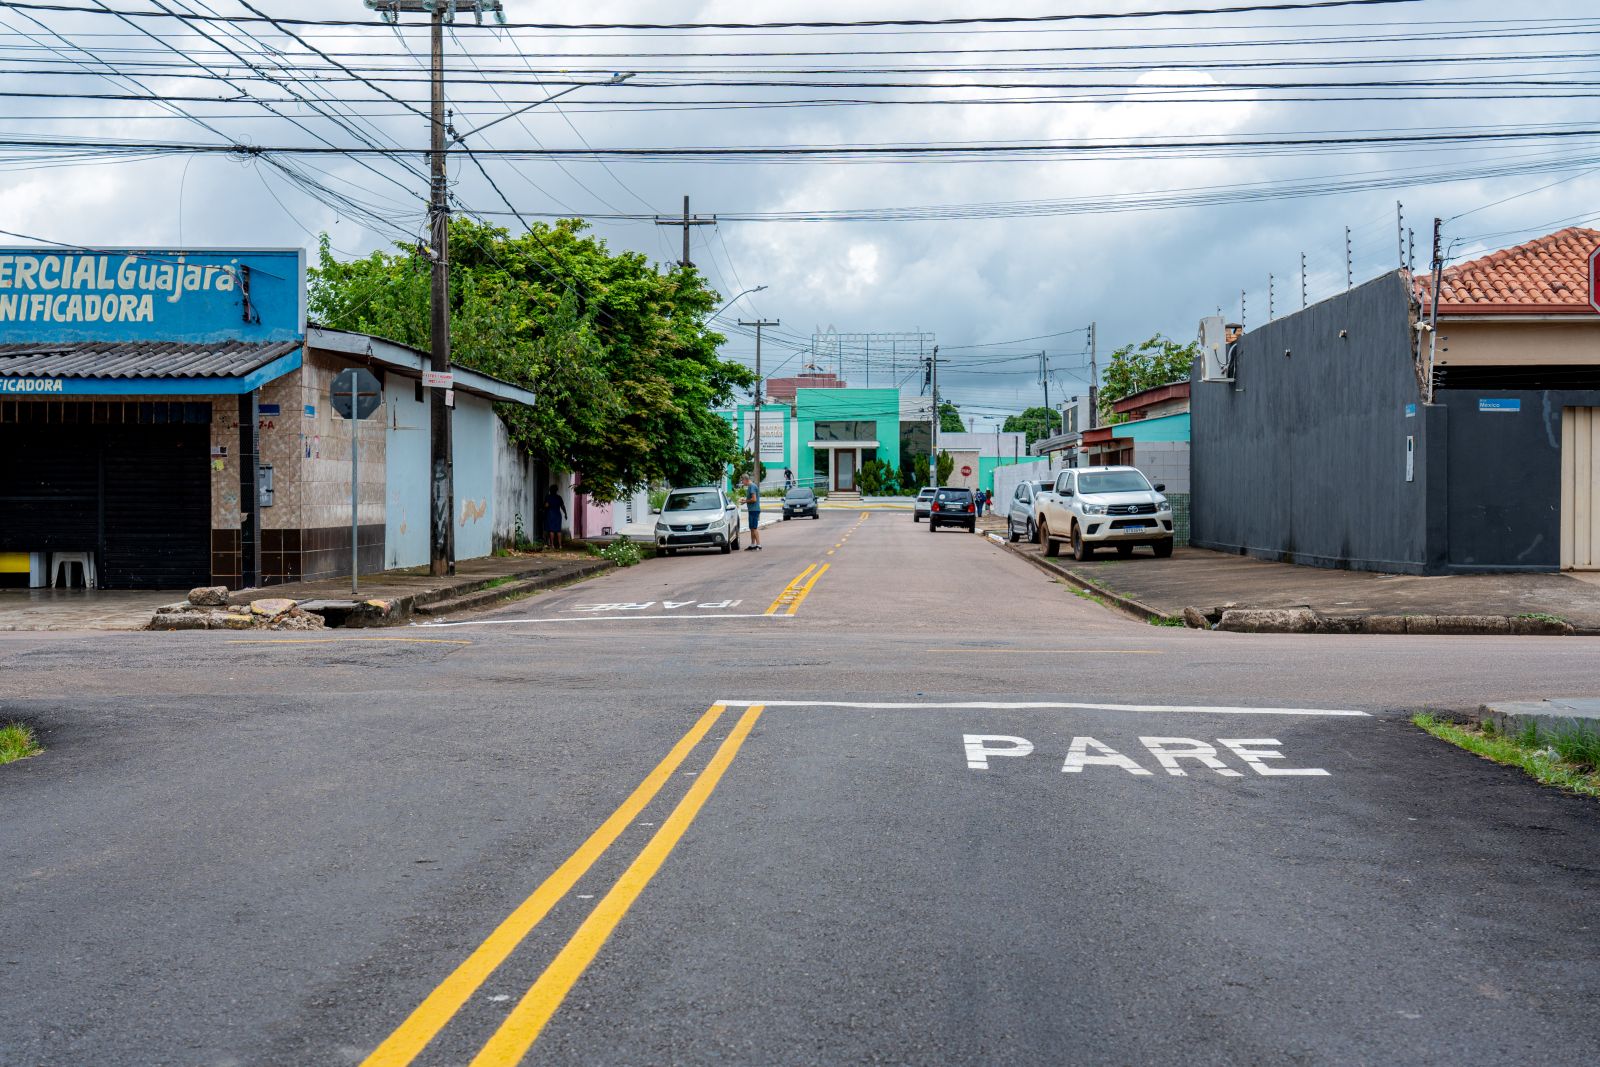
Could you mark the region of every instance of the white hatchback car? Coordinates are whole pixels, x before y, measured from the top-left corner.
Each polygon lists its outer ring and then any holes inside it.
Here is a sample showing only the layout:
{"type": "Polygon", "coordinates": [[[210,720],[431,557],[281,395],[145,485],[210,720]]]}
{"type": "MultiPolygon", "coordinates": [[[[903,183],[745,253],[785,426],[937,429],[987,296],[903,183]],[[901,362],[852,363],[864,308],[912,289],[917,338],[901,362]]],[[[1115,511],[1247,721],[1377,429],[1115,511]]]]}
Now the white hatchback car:
{"type": "Polygon", "coordinates": [[[718,486],[673,488],[665,499],[655,529],[656,545],[663,555],[672,556],[681,548],[715,548],[726,554],[739,548],[742,525],[738,509],[724,489],[718,486]]]}

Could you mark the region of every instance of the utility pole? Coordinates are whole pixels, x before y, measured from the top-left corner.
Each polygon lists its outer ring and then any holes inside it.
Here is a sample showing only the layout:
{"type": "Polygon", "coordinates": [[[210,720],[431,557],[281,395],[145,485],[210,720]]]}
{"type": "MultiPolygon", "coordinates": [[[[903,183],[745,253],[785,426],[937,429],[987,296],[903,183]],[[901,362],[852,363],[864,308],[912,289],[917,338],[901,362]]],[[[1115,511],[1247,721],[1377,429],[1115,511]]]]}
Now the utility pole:
{"type": "Polygon", "coordinates": [[[1089,424],[1090,428],[1097,428],[1099,419],[1098,408],[1099,387],[1097,357],[1097,323],[1092,322],[1089,329],[1090,355],[1090,372],[1089,397],[1090,403],[1089,424]]]}
{"type": "Polygon", "coordinates": [[[1352,240],[1350,226],[1345,226],[1345,256],[1347,280],[1347,291],[1353,288],[1353,271],[1352,240]]]}
{"type": "Polygon", "coordinates": [[[455,0],[449,4],[435,0],[364,0],[365,6],[382,14],[386,21],[395,22],[400,13],[426,13],[431,17],[430,214],[431,256],[430,323],[430,370],[435,377],[429,386],[430,408],[430,575],[442,576],[454,573],[455,563],[452,437],[450,368],[449,271],[449,210],[446,165],[446,130],[443,46],[444,27],[462,10],[474,14],[480,23],[486,11],[503,19],[501,0],[455,0]]]}
{"type": "Polygon", "coordinates": [[[937,380],[937,370],[939,345],[935,344],[932,349],[930,372],[932,390],[933,408],[930,462],[930,479],[936,487],[938,483],[937,467],[938,447],[938,435],[941,423],[941,416],[937,380]]]}
{"type": "Polygon", "coordinates": [[[657,226],[673,226],[682,228],[682,258],[678,265],[685,270],[695,267],[690,258],[690,230],[695,226],[718,225],[715,216],[707,218],[690,215],[690,197],[686,194],[683,198],[683,212],[681,218],[656,216],[654,221],[657,226]]]}
{"type": "Polygon", "coordinates": [[[1268,304],[1269,308],[1269,322],[1275,319],[1275,276],[1269,272],[1268,304]]]}
{"type": "MultiPolygon", "coordinates": [[[[756,377],[752,448],[753,462],[752,475],[758,497],[761,489],[761,413],[764,400],[764,386],[761,369],[761,351],[762,329],[768,326],[780,326],[779,320],[769,320],[759,319],[752,321],[739,320],[740,326],[753,326],[756,330],[755,369],[756,377]]],[[[684,203],[687,218],[687,196],[684,203]]],[[[685,243],[689,230],[685,229],[685,243]]]]}
{"type": "Polygon", "coordinates": [[[1306,253],[1302,252],[1300,258],[1300,271],[1302,306],[1302,311],[1308,306],[1307,265],[1307,260],[1306,253]]]}
{"type": "Polygon", "coordinates": [[[1049,393],[1049,372],[1047,352],[1042,350],[1039,354],[1041,369],[1041,382],[1043,386],[1043,392],[1044,406],[1047,412],[1050,408],[1049,393]]]}

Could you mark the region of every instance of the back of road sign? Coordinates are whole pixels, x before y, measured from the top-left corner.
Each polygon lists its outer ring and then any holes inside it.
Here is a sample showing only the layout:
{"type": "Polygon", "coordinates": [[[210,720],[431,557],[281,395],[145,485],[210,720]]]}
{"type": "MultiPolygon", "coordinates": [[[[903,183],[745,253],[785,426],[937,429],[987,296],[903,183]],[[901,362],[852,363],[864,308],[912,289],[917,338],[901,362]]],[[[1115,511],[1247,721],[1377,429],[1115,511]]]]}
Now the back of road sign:
{"type": "Polygon", "coordinates": [[[381,404],[382,392],[380,383],[371,372],[363,368],[349,368],[337,373],[330,389],[330,404],[338,414],[347,419],[352,418],[352,407],[355,419],[365,419],[371,416],[381,404]]]}

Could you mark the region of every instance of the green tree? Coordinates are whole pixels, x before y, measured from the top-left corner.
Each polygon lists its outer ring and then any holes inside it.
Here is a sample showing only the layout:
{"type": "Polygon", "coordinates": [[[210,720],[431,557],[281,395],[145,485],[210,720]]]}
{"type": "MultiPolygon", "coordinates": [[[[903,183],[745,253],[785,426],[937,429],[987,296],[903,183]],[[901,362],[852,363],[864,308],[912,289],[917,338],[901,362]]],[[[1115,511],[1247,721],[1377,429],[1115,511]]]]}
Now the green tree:
{"type": "MultiPolygon", "coordinates": [[[[715,482],[739,452],[732,426],[714,412],[755,381],[750,370],[716,355],[725,338],[704,325],[719,300],[693,269],[660,273],[639,253],[613,253],[577,219],[535,225],[532,232],[513,238],[506,230],[457,217],[451,224],[451,304],[452,360],[532,390],[539,399],[533,407],[498,405],[514,442],[558,468],[579,471],[596,501],[613,500],[651,481],[684,484],[715,482]]],[[[312,319],[327,326],[374,334],[424,350],[429,348],[429,263],[422,249],[405,246],[346,263],[334,260],[324,235],[317,267],[310,271],[309,307],[312,319]]]]}
{"type": "Polygon", "coordinates": [[[937,459],[937,484],[941,486],[948,485],[954,468],[955,462],[948,452],[941,450],[937,459]]]}
{"type": "Polygon", "coordinates": [[[1030,445],[1036,441],[1059,433],[1062,428],[1062,418],[1060,412],[1041,406],[1027,408],[1022,414],[1008,416],[1003,425],[1003,432],[1024,432],[1026,443],[1030,445]]]}
{"type": "Polygon", "coordinates": [[[958,408],[955,404],[947,401],[940,401],[940,432],[965,432],[966,428],[958,408]]]}
{"type": "Polygon", "coordinates": [[[1199,351],[1197,341],[1181,345],[1159,333],[1137,345],[1128,344],[1113,352],[1103,374],[1099,394],[1100,420],[1102,426],[1122,421],[1126,418],[1113,412],[1112,405],[1123,398],[1153,387],[1188,380],[1192,364],[1199,351]]]}

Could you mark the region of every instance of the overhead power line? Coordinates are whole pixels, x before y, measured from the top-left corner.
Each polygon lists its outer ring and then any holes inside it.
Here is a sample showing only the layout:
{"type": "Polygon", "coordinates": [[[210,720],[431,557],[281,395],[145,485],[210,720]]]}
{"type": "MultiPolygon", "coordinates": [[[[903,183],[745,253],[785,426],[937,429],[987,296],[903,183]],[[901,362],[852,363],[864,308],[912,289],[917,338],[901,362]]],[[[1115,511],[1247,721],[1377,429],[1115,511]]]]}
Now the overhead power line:
{"type": "MultiPolygon", "coordinates": [[[[517,22],[484,28],[533,29],[549,31],[639,31],[827,29],[940,27],[1136,20],[1173,17],[1197,17],[1269,12],[1295,12],[1358,7],[1391,6],[1419,3],[1423,0],[1306,0],[1288,3],[1262,3],[1130,11],[1014,16],[958,17],[938,19],[885,19],[753,22],[608,23],[551,23],[517,22]]],[[[390,26],[388,22],[377,20],[324,19],[300,19],[257,16],[222,16],[166,11],[146,11],[0,0],[0,6],[23,10],[173,19],[210,23],[270,22],[275,25],[338,26],[390,26]]]]}

